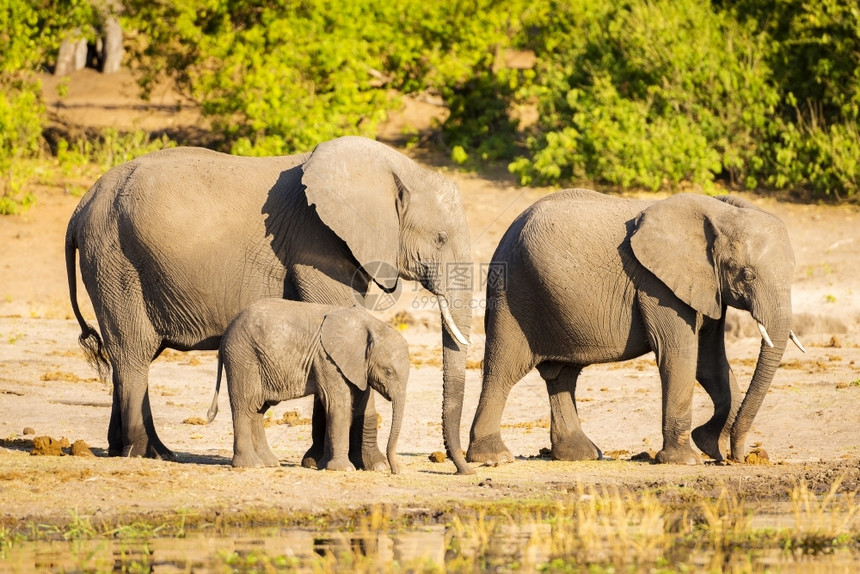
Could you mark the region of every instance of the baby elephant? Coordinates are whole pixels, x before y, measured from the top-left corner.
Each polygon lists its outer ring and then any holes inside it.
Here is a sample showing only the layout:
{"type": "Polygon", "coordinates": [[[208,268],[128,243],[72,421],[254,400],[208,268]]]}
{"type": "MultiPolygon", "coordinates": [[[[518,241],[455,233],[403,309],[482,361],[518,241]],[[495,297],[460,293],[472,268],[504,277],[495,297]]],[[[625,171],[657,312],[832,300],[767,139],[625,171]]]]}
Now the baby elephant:
{"type": "Polygon", "coordinates": [[[209,423],[215,418],[223,364],[226,371],[234,429],[234,450],[232,465],[236,467],[278,466],[279,462],[268,446],[264,431],[263,416],[269,407],[281,401],[316,394],[324,405],[327,423],[324,456],[318,467],[330,470],[355,470],[347,455],[353,408],[363,406],[371,391],[368,385],[392,402],[392,420],[386,455],[393,474],[399,471],[395,451],[403,416],[409,365],[408,345],[400,333],[359,307],[348,308],[277,299],[263,299],[251,305],[236,316],[223,335],[219,351],[218,374],[214,399],[208,413],[209,423]]]}

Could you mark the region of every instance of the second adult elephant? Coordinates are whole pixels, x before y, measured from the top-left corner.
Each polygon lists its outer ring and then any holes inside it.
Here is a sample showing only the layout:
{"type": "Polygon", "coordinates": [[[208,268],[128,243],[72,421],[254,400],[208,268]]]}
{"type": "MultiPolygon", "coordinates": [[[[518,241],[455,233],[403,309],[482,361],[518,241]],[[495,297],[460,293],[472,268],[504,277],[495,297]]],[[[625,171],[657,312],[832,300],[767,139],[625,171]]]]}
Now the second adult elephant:
{"type": "MultiPolygon", "coordinates": [[[[385,145],[365,138],[344,137],[319,144],[310,154],[263,158],[237,157],[197,148],[176,148],[151,153],[110,170],[84,196],[68,223],[65,250],[72,307],[83,331],[82,342],[105,372],[109,361],[113,374],[113,404],[108,436],[111,454],[168,458],[173,456],[157,436],[148,398],[148,365],[165,349],[217,349],[221,335],[233,317],[253,302],[269,296],[348,307],[367,294],[371,281],[391,292],[401,278],[418,281],[442,302],[443,384],[443,436],[459,472],[470,472],[460,449],[459,428],[463,397],[471,292],[451,286],[439,269],[453,262],[471,262],[469,233],[457,185],[385,145]],[[103,338],[82,319],[77,303],[75,258],[79,249],[81,275],[93,305],[103,338]]],[[[385,458],[376,444],[376,414],[371,400],[366,412],[354,421],[351,457],[357,467],[385,468],[385,458]]],[[[313,445],[305,457],[305,465],[316,465],[322,455],[325,425],[323,410],[317,401],[314,410],[313,445]]]]}
{"type": "Polygon", "coordinates": [[[739,198],[680,194],[661,201],[621,199],[586,190],[563,190],[537,202],[516,219],[504,235],[494,255],[487,291],[486,338],[482,391],[472,429],[467,459],[473,462],[495,462],[513,459],[500,436],[501,416],[511,387],[535,366],[545,380],[550,398],[552,455],[559,460],[599,459],[601,452],[583,432],[576,412],[575,393],[577,378],[586,365],[630,359],[654,351],[662,384],[662,448],[657,455],[658,462],[697,463],[700,458],[690,445],[694,381],[699,380],[715,404],[713,417],[691,433],[697,447],[716,460],[725,459],[730,438],[732,459],[743,460],[747,433],[771,382],[789,337],[799,344],[791,331],[791,280],[795,261],[785,225],[776,217],[739,198]],[[727,360],[723,338],[727,305],[749,311],[762,333],[762,343],[755,371],[743,402],[727,360]]]}

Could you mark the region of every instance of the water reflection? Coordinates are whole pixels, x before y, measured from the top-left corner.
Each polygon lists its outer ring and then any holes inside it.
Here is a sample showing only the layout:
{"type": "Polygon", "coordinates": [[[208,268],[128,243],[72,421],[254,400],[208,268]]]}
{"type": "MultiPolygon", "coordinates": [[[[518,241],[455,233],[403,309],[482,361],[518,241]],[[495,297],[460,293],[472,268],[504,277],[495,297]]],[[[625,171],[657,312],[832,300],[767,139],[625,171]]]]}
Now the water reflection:
{"type": "MultiPolygon", "coordinates": [[[[219,534],[196,532],[181,538],[156,538],[143,541],[109,539],[15,544],[0,554],[0,572],[59,572],[124,571],[177,572],[270,571],[313,572],[344,568],[352,570],[359,562],[363,569],[388,571],[412,568],[418,570],[476,571],[491,567],[529,572],[544,568],[569,571],[588,570],[589,565],[612,564],[619,558],[611,556],[620,549],[608,532],[599,547],[591,547],[586,555],[576,551],[561,551],[552,524],[492,524],[482,530],[465,530],[455,522],[453,526],[426,526],[407,532],[389,533],[323,533],[304,530],[241,530],[219,534]]],[[[662,555],[656,548],[653,556],[625,559],[626,571],[651,571],[655,564],[684,564],[687,568],[730,571],[831,572],[855,572],[860,570],[860,553],[846,547],[818,555],[789,552],[781,549],[749,549],[737,554],[718,556],[706,549],[691,548],[672,555],[662,555]]]]}

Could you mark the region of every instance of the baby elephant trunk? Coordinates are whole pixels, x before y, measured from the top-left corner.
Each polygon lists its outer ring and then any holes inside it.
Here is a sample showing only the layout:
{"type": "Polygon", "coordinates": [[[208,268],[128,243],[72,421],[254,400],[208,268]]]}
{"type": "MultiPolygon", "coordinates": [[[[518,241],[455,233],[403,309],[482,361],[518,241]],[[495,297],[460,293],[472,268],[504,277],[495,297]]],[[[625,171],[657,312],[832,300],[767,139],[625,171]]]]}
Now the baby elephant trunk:
{"type": "Polygon", "coordinates": [[[398,474],[400,469],[397,461],[396,448],[403,420],[404,412],[404,402],[403,398],[394,398],[392,401],[392,419],[390,433],[387,445],[387,457],[392,474],[398,474]]]}

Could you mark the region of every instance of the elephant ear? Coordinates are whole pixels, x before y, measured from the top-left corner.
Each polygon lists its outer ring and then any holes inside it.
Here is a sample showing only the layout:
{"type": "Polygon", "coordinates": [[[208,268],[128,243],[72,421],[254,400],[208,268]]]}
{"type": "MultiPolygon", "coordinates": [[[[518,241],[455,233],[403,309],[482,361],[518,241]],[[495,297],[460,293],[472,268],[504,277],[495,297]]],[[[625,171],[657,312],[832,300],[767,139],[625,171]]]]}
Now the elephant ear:
{"type": "Polygon", "coordinates": [[[718,200],[735,207],[742,209],[747,209],[763,212],[765,211],[763,210],[751,202],[747,200],[735,196],[727,195],[721,195],[714,198],[718,200]]]}
{"type": "Polygon", "coordinates": [[[366,329],[355,313],[348,309],[331,312],[325,316],[321,328],[320,340],[324,350],[346,379],[362,391],[367,390],[367,368],[366,359],[369,340],[366,329]]]}
{"type": "Polygon", "coordinates": [[[720,284],[714,253],[714,243],[716,231],[708,216],[709,203],[716,203],[715,199],[689,194],[680,194],[655,203],[640,213],[636,220],[630,241],[633,252],[638,261],[673,291],[678,298],[700,313],[717,320],[722,314],[720,284]]]}
{"type": "Polygon", "coordinates": [[[321,220],[345,242],[355,258],[381,288],[389,292],[395,288],[398,280],[397,263],[399,248],[400,226],[398,207],[400,192],[399,182],[395,175],[396,151],[381,143],[362,137],[346,136],[319,144],[304,163],[302,180],[309,205],[314,205],[321,220]]]}

